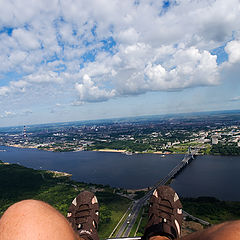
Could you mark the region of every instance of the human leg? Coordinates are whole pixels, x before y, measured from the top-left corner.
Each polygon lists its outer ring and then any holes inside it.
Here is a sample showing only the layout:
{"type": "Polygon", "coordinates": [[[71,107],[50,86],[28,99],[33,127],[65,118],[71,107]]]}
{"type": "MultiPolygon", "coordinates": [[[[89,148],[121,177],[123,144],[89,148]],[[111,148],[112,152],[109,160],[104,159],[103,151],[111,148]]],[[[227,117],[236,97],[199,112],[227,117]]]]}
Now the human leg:
{"type": "Polygon", "coordinates": [[[54,240],[75,240],[80,239],[78,235],[74,232],[72,228],[66,219],[59,212],[49,205],[43,202],[34,200],[26,200],[17,203],[8,208],[0,220],[0,240],[43,240],[49,239],[54,240]]]}
{"type": "MultiPolygon", "coordinates": [[[[227,222],[217,225],[211,227],[207,229],[190,234],[179,239],[182,240],[239,240],[240,238],[240,221],[233,221],[231,222],[227,222]]],[[[169,238],[161,236],[154,236],[149,239],[151,240],[169,240],[169,238]]]]}
{"type": "Polygon", "coordinates": [[[188,235],[181,238],[181,240],[203,240],[201,239],[208,240],[239,240],[240,238],[240,221],[230,221],[232,222],[227,222],[213,226],[207,229],[188,235]]]}

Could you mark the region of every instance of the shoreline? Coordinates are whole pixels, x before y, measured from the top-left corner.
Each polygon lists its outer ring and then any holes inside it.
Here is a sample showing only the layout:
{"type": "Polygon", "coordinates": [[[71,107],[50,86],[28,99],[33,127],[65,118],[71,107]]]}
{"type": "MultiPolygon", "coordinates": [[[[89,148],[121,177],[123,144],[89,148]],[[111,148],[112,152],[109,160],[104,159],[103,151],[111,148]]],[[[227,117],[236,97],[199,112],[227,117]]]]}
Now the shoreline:
{"type": "MultiPolygon", "coordinates": [[[[158,154],[163,156],[161,157],[166,157],[166,155],[183,155],[187,153],[170,152],[168,151],[164,152],[160,151],[150,152],[130,152],[126,150],[111,149],[105,148],[107,149],[102,149],[84,150],[66,151],[54,151],[54,149],[39,149],[38,146],[25,146],[17,144],[10,145],[10,144],[8,145],[0,145],[0,147],[10,147],[24,149],[35,149],[40,151],[53,152],[64,152],[68,153],[73,152],[83,152],[81,151],[90,152],[97,152],[116,153],[120,153],[128,155],[141,154],[158,154]]],[[[199,153],[195,155],[198,156],[215,156],[234,157],[239,157],[240,155],[228,155],[210,154],[203,154],[199,153]]],[[[0,152],[5,152],[4,150],[0,150],[0,152]]]]}
{"type": "Polygon", "coordinates": [[[0,146],[12,147],[26,149],[38,149],[38,147],[36,146],[25,146],[18,144],[11,144],[13,145],[10,144],[8,145],[2,145],[0,146]]]}
{"type": "MultiPolygon", "coordinates": [[[[165,152],[160,151],[152,152],[130,152],[126,150],[124,150],[105,148],[107,149],[95,149],[88,151],[90,150],[84,150],[68,151],[65,152],[79,152],[84,151],[103,152],[118,153],[122,153],[127,155],[138,154],[156,154],[163,155],[176,154],[180,154],[178,153],[172,153],[167,151],[165,152]]],[[[53,152],[59,152],[49,149],[39,149],[38,146],[25,146],[18,144],[9,145],[11,144],[7,145],[0,145],[0,146],[5,147],[3,146],[10,147],[25,149],[37,149],[42,151],[53,152]]]]}
{"type": "Polygon", "coordinates": [[[163,155],[176,154],[180,154],[178,153],[172,153],[167,151],[165,152],[160,151],[150,152],[131,152],[126,150],[110,149],[95,149],[90,151],[99,152],[109,152],[124,153],[128,155],[135,154],[158,154],[163,155]]]}
{"type": "Polygon", "coordinates": [[[110,152],[123,153],[128,152],[126,150],[122,150],[112,149],[95,149],[91,151],[98,152],[110,152]]]}

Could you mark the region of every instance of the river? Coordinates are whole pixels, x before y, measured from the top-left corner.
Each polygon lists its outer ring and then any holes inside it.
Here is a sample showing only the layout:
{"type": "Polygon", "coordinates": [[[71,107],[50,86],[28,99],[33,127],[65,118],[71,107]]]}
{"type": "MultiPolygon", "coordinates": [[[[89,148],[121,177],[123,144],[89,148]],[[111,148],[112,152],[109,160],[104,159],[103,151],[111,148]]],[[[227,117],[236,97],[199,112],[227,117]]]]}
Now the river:
{"type": "MultiPolygon", "coordinates": [[[[71,173],[74,180],[91,183],[108,184],[115,187],[120,187],[132,189],[139,189],[151,186],[157,182],[167,174],[178,162],[182,160],[183,155],[174,154],[163,157],[157,154],[133,154],[131,156],[119,153],[101,152],[65,152],[59,153],[43,151],[35,149],[25,149],[2,146],[0,146],[0,160],[11,163],[17,163],[27,167],[38,169],[56,170],[71,173]]],[[[213,196],[223,200],[231,200],[240,201],[240,193],[238,190],[239,183],[240,157],[204,156],[198,156],[195,160],[180,173],[172,183],[172,187],[182,196],[188,197],[207,196],[213,196]]]]}

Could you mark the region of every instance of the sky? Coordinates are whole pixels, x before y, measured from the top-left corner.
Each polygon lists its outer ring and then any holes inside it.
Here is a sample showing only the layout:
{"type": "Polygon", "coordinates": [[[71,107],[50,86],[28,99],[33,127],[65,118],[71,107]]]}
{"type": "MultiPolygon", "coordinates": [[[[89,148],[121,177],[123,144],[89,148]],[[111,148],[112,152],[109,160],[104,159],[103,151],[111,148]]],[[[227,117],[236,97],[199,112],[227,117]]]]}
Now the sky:
{"type": "Polygon", "coordinates": [[[240,109],[240,0],[234,0],[153,0],[34,0],[0,0],[0,127],[56,122],[88,120],[135,116],[220,110],[240,109]]]}

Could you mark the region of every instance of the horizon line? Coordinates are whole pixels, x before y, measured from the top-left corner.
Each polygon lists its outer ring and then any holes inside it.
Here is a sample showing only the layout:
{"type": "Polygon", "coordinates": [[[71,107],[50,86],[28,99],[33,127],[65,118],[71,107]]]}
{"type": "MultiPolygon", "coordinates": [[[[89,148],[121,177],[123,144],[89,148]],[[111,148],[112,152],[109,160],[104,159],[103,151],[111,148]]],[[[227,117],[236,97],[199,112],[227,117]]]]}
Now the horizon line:
{"type": "Polygon", "coordinates": [[[0,127],[0,129],[9,128],[17,128],[27,126],[45,125],[60,124],[66,124],[75,123],[80,122],[78,123],[85,122],[104,121],[111,121],[123,119],[129,119],[140,118],[149,117],[147,118],[154,117],[162,117],[170,115],[180,115],[199,114],[203,114],[210,113],[215,114],[213,113],[228,112],[236,112],[240,111],[240,109],[233,109],[231,110],[217,110],[207,111],[193,112],[189,112],[171,113],[160,114],[146,115],[141,115],[131,116],[121,117],[103,118],[96,119],[80,120],[71,121],[61,122],[55,122],[37,123],[33,124],[17,125],[10,126],[0,127]]]}

